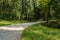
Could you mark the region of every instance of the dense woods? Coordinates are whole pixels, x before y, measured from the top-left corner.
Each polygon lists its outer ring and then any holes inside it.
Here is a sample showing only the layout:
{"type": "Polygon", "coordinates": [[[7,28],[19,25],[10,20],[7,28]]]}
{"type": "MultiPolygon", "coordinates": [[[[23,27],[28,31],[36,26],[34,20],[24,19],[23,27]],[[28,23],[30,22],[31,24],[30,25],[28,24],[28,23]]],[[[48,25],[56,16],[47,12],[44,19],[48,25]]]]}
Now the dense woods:
{"type": "Polygon", "coordinates": [[[28,20],[26,21],[38,20],[42,19],[43,20],[47,20],[47,23],[49,23],[49,20],[56,20],[57,24],[60,24],[59,20],[60,22],[60,0],[0,0],[0,21],[1,19],[4,20],[10,20],[8,21],[13,20],[28,20]]]}

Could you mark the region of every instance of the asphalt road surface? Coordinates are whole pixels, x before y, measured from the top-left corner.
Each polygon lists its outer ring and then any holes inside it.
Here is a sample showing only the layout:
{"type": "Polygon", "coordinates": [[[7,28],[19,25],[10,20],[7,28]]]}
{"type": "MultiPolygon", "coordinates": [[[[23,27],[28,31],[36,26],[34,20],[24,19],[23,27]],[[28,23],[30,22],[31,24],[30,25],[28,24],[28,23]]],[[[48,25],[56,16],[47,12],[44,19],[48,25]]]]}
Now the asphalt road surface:
{"type": "Polygon", "coordinates": [[[36,24],[41,22],[31,22],[29,23],[25,23],[19,24],[15,24],[7,26],[4,26],[0,27],[0,40],[18,40],[21,36],[22,33],[25,28],[31,25],[36,24]]]}

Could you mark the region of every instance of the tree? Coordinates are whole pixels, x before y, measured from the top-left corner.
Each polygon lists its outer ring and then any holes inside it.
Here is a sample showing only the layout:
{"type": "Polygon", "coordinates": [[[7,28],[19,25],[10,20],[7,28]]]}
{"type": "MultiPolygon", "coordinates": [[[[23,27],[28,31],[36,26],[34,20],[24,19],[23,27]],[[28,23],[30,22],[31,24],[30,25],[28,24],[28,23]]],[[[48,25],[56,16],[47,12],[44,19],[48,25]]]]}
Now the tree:
{"type": "Polygon", "coordinates": [[[49,25],[50,13],[50,4],[51,2],[48,3],[48,9],[47,18],[47,22],[49,25]]]}

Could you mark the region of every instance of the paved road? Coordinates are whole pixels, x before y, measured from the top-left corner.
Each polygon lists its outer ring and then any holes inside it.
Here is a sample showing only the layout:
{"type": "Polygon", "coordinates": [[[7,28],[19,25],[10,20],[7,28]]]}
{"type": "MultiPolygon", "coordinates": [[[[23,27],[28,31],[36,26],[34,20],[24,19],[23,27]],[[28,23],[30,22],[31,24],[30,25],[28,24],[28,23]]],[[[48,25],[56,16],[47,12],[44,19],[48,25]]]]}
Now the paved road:
{"type": "Polygon", "coordinates": [[[41,23],[39,22],[32,22],[28,23],[24,23],[20,24],[15,24],[7,26],[0,27],[0,40],[18,40],[20,38],[23,31],[26,27],[34,24],[41,23]]]}

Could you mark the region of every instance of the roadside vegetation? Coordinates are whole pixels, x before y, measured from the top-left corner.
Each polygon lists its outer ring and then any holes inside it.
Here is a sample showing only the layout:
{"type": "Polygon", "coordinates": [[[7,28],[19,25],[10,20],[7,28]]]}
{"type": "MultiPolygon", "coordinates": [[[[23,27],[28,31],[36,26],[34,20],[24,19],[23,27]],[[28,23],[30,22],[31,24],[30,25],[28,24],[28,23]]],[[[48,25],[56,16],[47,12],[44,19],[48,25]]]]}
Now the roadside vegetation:
{"type": "Polygon", "coordinates": [[[59,31],[60,25],[60,0],[0,0],[0,18],[1,22],[0,20],[0,26],[2,26],[14,24],[19,23],[30,22],[34,22],[38,21],[38,22],[42,21],[46,21],[46,23],[45,23],[34,25],[28,28],[23,32],[21,40],[60,40],[60,29],[59,31]],[[49,20],[57,20],[54,22],[52,21],[51,23],[49,20]]]}
{"type": "Polygon", "coordinates": [[[0,20],[0,26],[4,26],[14,24],[19,24],[23,23],[28,22],[28,21],[21,20],[23,21],[15,20],[10,21],[4,20],[0,20]]]}
{"type": "Polygon", "coordinates": [[[45,23],[44,24],[42,23],[30,26],[24,30],[21,39],[20,40],[60,40],[60,29],[52,28],[51,26],[49,27],[48,26],[45,26],[45,23]],[[43,25],[42,24],[43,24],[43,25]]]}
{"type": "Polygon", "coordinates": [[[17,21],[12,21],[0,20],[0,26],[4,26],[13,24],[20,23],[17,21]]]}

